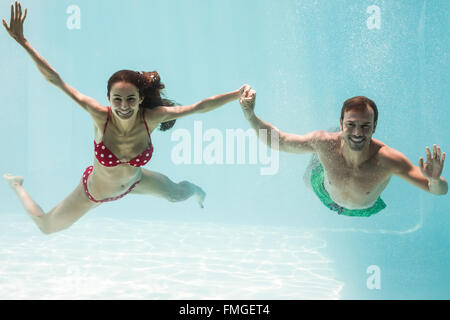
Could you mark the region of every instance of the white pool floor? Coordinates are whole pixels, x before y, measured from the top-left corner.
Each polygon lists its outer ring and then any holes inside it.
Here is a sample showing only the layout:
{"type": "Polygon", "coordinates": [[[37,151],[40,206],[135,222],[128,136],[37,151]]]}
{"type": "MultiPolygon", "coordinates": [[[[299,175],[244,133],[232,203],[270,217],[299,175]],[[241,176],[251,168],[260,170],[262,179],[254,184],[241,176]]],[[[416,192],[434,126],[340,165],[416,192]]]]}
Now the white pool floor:
{"type": "Polygon", "coordinates": [[[333,263],[321,253],[327,244],[312,234],[301,229],[263,226],[229,225],[206,223],[181,223],[170,221],[139,220],[98,217],[85,217],[69,229],[49,236],[42,235],[24,213],[10,213],[1,215],[0,254],[0,299],[213,299],[338,299],[343,286],[333,270],[333,263]]]}

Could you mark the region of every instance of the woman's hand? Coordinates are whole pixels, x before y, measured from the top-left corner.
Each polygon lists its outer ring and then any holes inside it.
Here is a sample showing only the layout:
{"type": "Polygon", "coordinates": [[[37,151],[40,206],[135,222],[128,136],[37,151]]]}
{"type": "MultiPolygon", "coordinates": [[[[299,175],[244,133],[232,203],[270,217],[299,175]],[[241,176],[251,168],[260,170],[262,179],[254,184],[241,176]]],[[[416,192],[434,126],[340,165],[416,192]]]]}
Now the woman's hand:
{"type": "Polygon", "coordinates": [[[243,112],[247,119],[249,119],[254,113],[255,104],[256,96],[256,91],[252,90],[250,86],[246,86],[243,90],[239,99],[239,101],[242,107],[243,112]]]}
{"type": "Polygon", "coordinates": [[[26,40],[23,34],[23,24],[25,20],[27,13],[27,9],[25,9],[25,13],[23,17],[22,16],[22,11],[20,3],[17,0],[15,3],[15,11],[13,5],[11,5],[11,14],[10,25],[9,27],[4,19],[2,19],[3,24],[10,36],[15,39],[18,43],[22,45],[24,44],[26,40]]]}
{"type": "Polygon", "coordinates": [[[239,96],[238,98],[240,99],[244,92],[251,89],[251,88],[248,84],[244,84],[239,90],[239,96]]]}

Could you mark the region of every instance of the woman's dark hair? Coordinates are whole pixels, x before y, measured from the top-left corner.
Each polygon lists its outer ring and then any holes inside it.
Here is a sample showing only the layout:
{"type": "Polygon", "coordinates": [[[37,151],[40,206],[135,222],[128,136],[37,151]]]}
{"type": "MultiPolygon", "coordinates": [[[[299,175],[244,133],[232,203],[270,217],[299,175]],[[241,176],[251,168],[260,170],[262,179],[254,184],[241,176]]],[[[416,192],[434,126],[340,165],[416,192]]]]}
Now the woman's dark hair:
{"type": "MultiPolygon", "coordinates": [[[[107,96],[110,100],[110,91],[113,85],[118,82],[126,82],[135,85],[138,89],[140,97],[144,97],[141,107],[148,109],[151,109],[160,106],[173,106],[178,104],[171,100],[161,97],[161,91],[166,87],[161,81],[160,77],[157,71],[147,72],[137,72],[130,70],[120,70],[112,75],[108,81],[107,90],[107,96]]],[[[173,127],[176,120],[171,120],[160,124],[160,130],[165,131],[173,127]]]]}
{"type": "Polygon", "coordinates": [[[346,100],[343,105],[341,111],[341,121],[343,120],[345,112],[352,109],[357,109],[361,110],[367,108],[365,107],[370,107],[373,109],[374,113],[374,121],[375,125],[377,123],[378,115],[378,110],[376,105],[375,102],[368,98],[364,96],[357,96],[346,100]]]}

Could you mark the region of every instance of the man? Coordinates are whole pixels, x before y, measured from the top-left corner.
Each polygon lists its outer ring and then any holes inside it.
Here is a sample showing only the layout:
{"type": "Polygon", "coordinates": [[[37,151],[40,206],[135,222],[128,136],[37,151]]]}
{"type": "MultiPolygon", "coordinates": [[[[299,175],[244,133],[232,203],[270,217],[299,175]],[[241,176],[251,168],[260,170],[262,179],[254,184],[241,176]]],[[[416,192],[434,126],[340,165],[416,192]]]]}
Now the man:
{"type": "Polygon", "coordinates": [[[347,216],[370,216],[384,209],[386,205],[380,197],[381,193],[385,188],[393,174],[416,186],[435,195],[442,195],[448,193],[448,183],[441,177],[445,156],[437,146],[433,144],[433,154],[426,146],[426,162],[419,158],[419,166],[414,166],[403,154],[372,138],[377,125],[378,111],[375,103],[366,97],[358,96],[345,101],[341,113],[339,132],[314,131],[304,135],[299,135],[282,132],[272,125],[258,118],[254,113],[256,93],[252,88],[247,88],[241,96],[240,101],[244,115],[259,136],[259,130],[266,130],[268,138],[265,142],[270,148],[272,139],[278,139],[279,151],[302,154],[307,153],[314,153],[311,163],[305,175],[311,187],[322,202],[330,209],[347,216]]]}

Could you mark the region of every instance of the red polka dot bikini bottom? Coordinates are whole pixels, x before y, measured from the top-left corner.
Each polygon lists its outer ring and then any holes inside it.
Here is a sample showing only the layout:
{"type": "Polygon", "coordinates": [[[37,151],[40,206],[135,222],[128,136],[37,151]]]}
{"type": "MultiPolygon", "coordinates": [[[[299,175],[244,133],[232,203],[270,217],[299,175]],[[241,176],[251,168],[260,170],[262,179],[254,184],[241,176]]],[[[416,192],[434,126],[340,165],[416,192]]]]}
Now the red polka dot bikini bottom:
{"type": "Polygon", "coordinates": [[[89,166],[85,171],[82,178],[84,189],[86,193],[86,194],[90,200],[96,203],[100,203],[118,200],[119,199],[123,197],[134,189],[134,187],[142,180],[139,180],[132,185],[126,192],[121,195],[114,197],[104,199],[100,200],[96,200],[90,193],[87,186],[87,180],[93,169],[93,166],[89,166]]]}

